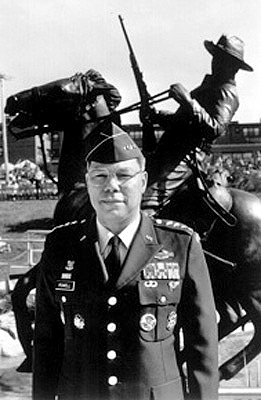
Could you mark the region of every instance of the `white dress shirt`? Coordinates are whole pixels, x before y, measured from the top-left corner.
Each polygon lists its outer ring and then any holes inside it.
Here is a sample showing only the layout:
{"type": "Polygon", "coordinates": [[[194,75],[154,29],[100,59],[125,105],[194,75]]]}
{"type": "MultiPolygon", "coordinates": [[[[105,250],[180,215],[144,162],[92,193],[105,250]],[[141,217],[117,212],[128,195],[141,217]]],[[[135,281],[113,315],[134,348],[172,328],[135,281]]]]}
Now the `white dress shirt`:
{"type": "MultiPolygon", "coordinates": [[[[125,258],[139,225],[141,217],[139,213],[135,219],[121,232],[117,235],[120,239],[120,243],[119,247],[121,264],[123,264],[125,258]]],[[[111,246],[108,244],[110,239],[115,235],[106,228],[96,219],[98,235],[100,253],[104,261],[111,250],[111,246]]]]}

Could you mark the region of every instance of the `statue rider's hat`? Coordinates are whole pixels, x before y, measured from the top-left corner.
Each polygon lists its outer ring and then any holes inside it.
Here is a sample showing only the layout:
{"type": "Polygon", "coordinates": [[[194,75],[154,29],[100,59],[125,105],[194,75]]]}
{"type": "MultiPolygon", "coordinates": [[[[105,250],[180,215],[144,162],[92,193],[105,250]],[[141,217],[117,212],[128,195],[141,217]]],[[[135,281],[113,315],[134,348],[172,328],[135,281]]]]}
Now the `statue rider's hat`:
{"type": "Polygon", "coordinates": [[[248,71],[253,71],[253,68],[244,61],[244,43],[241,39],[236,36],[231,36],[223,34],[215,45],[212,41],[205,40],[204,45],[208,52],[213,55],[217,52],[221,52],[227,54],[231,56],[238,62],[240,69],[248,71]]]}
{"type": "Polygon", "coordinates": [[[105,122],[97,126],[87,138],[86,143],[86,147],[87,151],[86,156],[86,162],[96,161],[102,163],[113,163],[133,159],[143,159],[144,157],[141,151],[137,145],[132,139],[129,134],[120,128],[119,126],[112,122],[105,122]]]}

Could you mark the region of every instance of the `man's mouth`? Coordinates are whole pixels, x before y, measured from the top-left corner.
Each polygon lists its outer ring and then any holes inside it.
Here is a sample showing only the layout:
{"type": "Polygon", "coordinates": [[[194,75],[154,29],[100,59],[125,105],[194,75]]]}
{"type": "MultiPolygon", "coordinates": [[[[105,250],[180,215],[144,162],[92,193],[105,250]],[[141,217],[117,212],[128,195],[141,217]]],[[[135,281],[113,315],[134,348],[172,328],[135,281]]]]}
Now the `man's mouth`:
{"type": "Polygon", "coordinates": [[[113,204],[122,203],[123,201],[123,199],[107,198],[105,199],[103,199],[102,202],[108,204],[113,204]]]}

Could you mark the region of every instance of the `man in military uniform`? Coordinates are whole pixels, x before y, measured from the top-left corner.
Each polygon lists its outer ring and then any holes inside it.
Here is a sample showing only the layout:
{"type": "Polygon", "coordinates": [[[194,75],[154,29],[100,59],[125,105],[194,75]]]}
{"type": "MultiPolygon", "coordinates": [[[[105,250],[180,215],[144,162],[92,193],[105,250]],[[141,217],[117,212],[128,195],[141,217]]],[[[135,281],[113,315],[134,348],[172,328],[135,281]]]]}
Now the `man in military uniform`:
{"type": "Polygon", "coordinates": [[[35,400],[61,399],[110,400],[181,400],[185,398],[197,400],[213,400],[218,398],[218,338],[214,302],[209,275],[198,236],[189,227],[169,220],[154,220],[141,213],[140,204],[147,182],[144,157],[139,149],[126,132],[111,122],[102,126],[99,132],[88,136],[87,170],[86,179],[90,199],[95,211],[94,219],[70,222],[54,229],[48,236],[40,264],[40,277],[37,284],[35,337],[34,344],[33,396],[35,400]],[[183,343],[182,358],[181,353],[181,338],[183,343]]]}

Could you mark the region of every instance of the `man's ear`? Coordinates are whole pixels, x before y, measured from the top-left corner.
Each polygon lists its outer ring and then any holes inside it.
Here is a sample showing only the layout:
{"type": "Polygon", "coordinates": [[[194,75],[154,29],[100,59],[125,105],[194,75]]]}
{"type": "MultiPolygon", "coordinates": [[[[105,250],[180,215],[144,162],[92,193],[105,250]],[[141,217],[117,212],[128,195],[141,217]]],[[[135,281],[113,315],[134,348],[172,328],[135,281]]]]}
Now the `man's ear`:
{"type": "Polygon", "coordinates": [[[144,193],[147,187],[148,181],[148,172],[146,171],[145,170],[142,174],[142,193],[144,193]]]}

